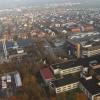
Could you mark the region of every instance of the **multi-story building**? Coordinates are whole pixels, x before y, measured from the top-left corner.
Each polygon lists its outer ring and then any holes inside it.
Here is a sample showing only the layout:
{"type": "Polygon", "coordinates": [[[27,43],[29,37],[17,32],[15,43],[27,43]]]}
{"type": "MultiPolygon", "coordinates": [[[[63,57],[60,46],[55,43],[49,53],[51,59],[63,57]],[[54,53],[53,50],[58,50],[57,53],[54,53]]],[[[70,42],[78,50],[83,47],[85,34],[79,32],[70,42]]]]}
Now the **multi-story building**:
{"type": "Polygon", "coordinates": [[[69,35],[66,42],[67,44],[67,52],[70,57],[71,55],[77,57],[77,58],[92,57],[92,56],[100,54],[100,33],[98,32],[90,32],[86,33],[81,33],[69,35]]]}
{"type": "Polygon", "coordinates": [[[83,68],[83,70],[81,74],[81,77],[79,81],[80,82],[79,87],[86,95],[89,99],[90,100],[100,100],[100,63],[99,65],[95,59],[94,61],[90,62],[89,66],[91,67],[87,67],[83,68]],[[90,70],[92,72],[89,72],[89,68],[90,70]]]}
{"type": "Polygon", "coordinates": [[[82,68],[82,64],[81,66],[80,62],[76,61],[67,61],[69,62],[60,63],[51,65],[50,67],[54,74],[54,75],[58,75],[62,76],[75,73],[80,73],[80,72],[82,68]]]}
{"type": "Polygon", "coordinates": [[[93,78],[86,80],[83,78],[81,78],[80,81],[80,85],[79,86],[80,88],[90,100],[100,100],[100,81],[97,80],[93,78]]]}
{"type": "Polygon", "coordinates": [[[83,91],[83,92],[89,99],[90,100],[99,100],[100,98],[100,87],[99,89],[100,85],[100,62],[99,58],[100,56],[95,56],[97,57],[94,57],[83,59],[70,61],[56,64],[54,64],[49,67],[44,68],[40,70],[40,71],[42,78],[44,81],[47,87],[48,85],[49,87],[49,88],[51,92],[51,93],[55,93],[58,94],[64,92],[68,92],[70,91],[78,88],[83,91]]]}
{"type": "Polygon", "coordinates": [[[79,83],[78,79],[72,76],[72,75],[69,75],[65,76],[61,78],[51,81],[49,84],[50,89],[55,91],[56,94],[64,92],[67,92],[74,89],[78,88],[79,83]]]}

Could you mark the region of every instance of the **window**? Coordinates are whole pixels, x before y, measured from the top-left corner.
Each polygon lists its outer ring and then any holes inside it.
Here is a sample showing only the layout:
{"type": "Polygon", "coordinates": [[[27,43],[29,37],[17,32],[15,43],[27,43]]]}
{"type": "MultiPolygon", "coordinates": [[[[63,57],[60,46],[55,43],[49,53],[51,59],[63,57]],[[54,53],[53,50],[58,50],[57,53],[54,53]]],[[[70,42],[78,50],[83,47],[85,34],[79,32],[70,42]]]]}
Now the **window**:
{"type": "Polygon", "coordinates": [[[70,90],[71,89],[71,85],[67,85],[67,90],[70,90]]]}
{"type": "Polygon", "coordinates": [[[63,89],[63,91],[66,91],[66,86],[64,86],[63,89]]]}
{"type": "Polygon", "coordinates": [[[61,92],[61,88],[56,88],[56,92],[59,93],[61,92]]]}
{"type": "Polygon", "coordinates": [[[73,86],[75,88],[79,85],[76,83],[74,83],[73,86]]]}
{"type": "Polygon", "coordinates": [[[62,72],[68,74],[70,72],[67,70],[65,70],[62,72]]]}

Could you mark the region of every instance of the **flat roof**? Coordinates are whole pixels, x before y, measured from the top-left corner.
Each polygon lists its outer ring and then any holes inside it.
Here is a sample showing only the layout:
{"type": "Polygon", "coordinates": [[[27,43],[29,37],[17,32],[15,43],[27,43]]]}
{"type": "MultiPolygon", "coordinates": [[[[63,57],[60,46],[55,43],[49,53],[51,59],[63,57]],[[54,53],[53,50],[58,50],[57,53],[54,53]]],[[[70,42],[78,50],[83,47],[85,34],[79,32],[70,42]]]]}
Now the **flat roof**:
{"type": "Polygon", "coordinates": [[[94,70],[96,75],[100,75],[100,67],[98,70],[98,68],[94,70]]]}
{"type": "Polygon", "coordinates": [[[53,66],[53,69],[59,69],[57,68],[64,69],[74,67],[80,66],[80,62],[76,61],[69,61],[67,62],[59,63],[51,65],[52,68],[53,66]]]}
{"type": "Polygon", "coordinates": [[[49,79],[53,79],[54,77],[53,73],[52,72],[49,67],[45,68],[44,68],[40,70],[40,72],[43,78],[49,80],[49,79]]]}
{"type": "Polygon", "coordinates": [[[56,89],[58,87],[64,86],[68,84],[72,84],[73,83],[78,82],[78,78],[74,77],[71,75],[67,75],[62,78],[56,80],[50,81],[55,85],[56,89]]]}
{"type": "Polygon", "coordinates": [[[14,94],[18,88],[22,86],[22,83],[21,78],[19,72],[15,71],[16,72],[12,72],[1,74],[0,77],[0,97],[7,97],[7,90],[10,94],[11,92],[11,95],[15,95],[14,94]]]}
{"type": "Polygon", "coordinates": [[[97,81],[93,76],[93,78],[89,80],[84,80],[86,79],[82,78],[79,80],[86,89],[93,95],[100,93],[100,86],[96,83],[98,83],[98,79],[97,81]]]}
{"type": "Polygon", "coordinates": [[[17,54],[17,50],[15,49],[11,49],[13,48],[7,50],[9,55],[12,55],[17,54]]]}
{"type": "MultiPolygon", "coordinates": [[[[6,82],[6,84],[10,84],[9,83],[13,86],[11,87],[17,87],[16,84],[17,82],[18,84],[18,81],[14,81],[18,79],[19,81],[19,77],[21,82],[21,78],[19,72],[15,71],[15,72],[6,73],[2,75],[0,75],[0,83],[1,85],[2,81],[6,82]],[[11,79],[7,78],[8,76],[12,78],[11,79]],[[10,82],[7,82],[7,80],[10,80],[10,82]],[[16,75],[19,75],[17,78],[16,75]],[[13,83],[13,84],[12,85],[12,83],[13,83]]],[[[0,87],[1,90],[3,88],[1,87],[0,87]]],[[[9,88],[8,86],[7,88],[9,88]]]]}
{"type": "MultiPolygon", "coordinates": [[[[33,45],[33,40],[31,39],[21,39],[23,40],[18,40],[16,41],[20,47],[24,47],[28,46],[33,45]]],[[[10,41],[8,42],[6,42],[7,49],[12,48],[14,46],[14,42],[10,41]]]]}
{"type": "Polygon", "coordinates": [[[25,47],[28,46],[33,45],[33,40],[31,39],[21,39],[23,40],[18,40],[17,42],[19,46],[25,47]]]}
{"type": "Polygon", "coordinates": [[[93,47],[98,46],[100,45],[100,33],[98,32],[87,32],[89,33],[84,33],[72,34],[68,36],[67,42],[69,42],[73,44],[77,43],[76,44],[78,43],[82,45],[82,46],[92,44],[92,46],[95,46],[93,47]],[[93,33],[94,33],[94,34],[93,35],[93,33]]]}
{"type": "Polygon", "coordinates": [[[97,60],[98,64],[100,61],[100,55],[95,56],[86,58],[81,58],[73,61],[69,61],[61,63],[53,64],[50,66],[54,69],[59,69],[57,68],[62,69],[70,68],[74,67],[81,66],[81,65],[87,67],[89,66],[89,62],[94,61],[92,60],[97,60]]]}

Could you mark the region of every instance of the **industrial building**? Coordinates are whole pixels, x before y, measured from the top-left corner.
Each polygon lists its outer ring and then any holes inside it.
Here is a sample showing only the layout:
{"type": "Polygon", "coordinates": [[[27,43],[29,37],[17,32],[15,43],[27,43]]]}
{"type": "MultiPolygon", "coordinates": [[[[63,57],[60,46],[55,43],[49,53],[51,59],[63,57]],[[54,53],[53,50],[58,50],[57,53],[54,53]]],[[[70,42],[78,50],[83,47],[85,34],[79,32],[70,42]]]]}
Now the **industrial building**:
{"type": "Polygon", "coordinates": [[[73,56],[79,58],[91,57],[96,55],[100,54],[100,33],[98,32],[87,32],[89,33],[84,33],[72,34],[68,36],[66,41],[67,47],[67,52],[69,56],[73,56]]]}
{"type": "Polygon", "coordinates": [[[15,93],[21,86],[22,88],[22,83],[21,78],[19,72],[15,71],[17,72],[4,73],[6,74],[0,75],[1,79],[0,77],[0,98],[10,97],[11,96],[15,95],[15,93]]]}

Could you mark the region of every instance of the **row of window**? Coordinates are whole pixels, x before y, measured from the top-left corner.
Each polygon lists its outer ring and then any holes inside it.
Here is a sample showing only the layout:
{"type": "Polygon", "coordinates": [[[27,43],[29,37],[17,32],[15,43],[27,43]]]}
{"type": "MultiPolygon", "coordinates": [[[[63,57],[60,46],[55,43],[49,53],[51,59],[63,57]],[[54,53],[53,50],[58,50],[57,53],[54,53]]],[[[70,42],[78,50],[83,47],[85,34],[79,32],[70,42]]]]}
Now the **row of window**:
{"type": "Polygon", "coordinates": [[[66,91],[68,91],[74,89],[78,87],[78,82],[75,83],[71,84],[61,87],[57,88],[56,89],[56,93],[60,93],[66,91]]]}
{"type": "Polygon", "coordinates": [[[76,67],[68,69],[61,71],[62,74],[66,74],[75,73],[81,71],[81,65],[80,67],[76,67]]]}

